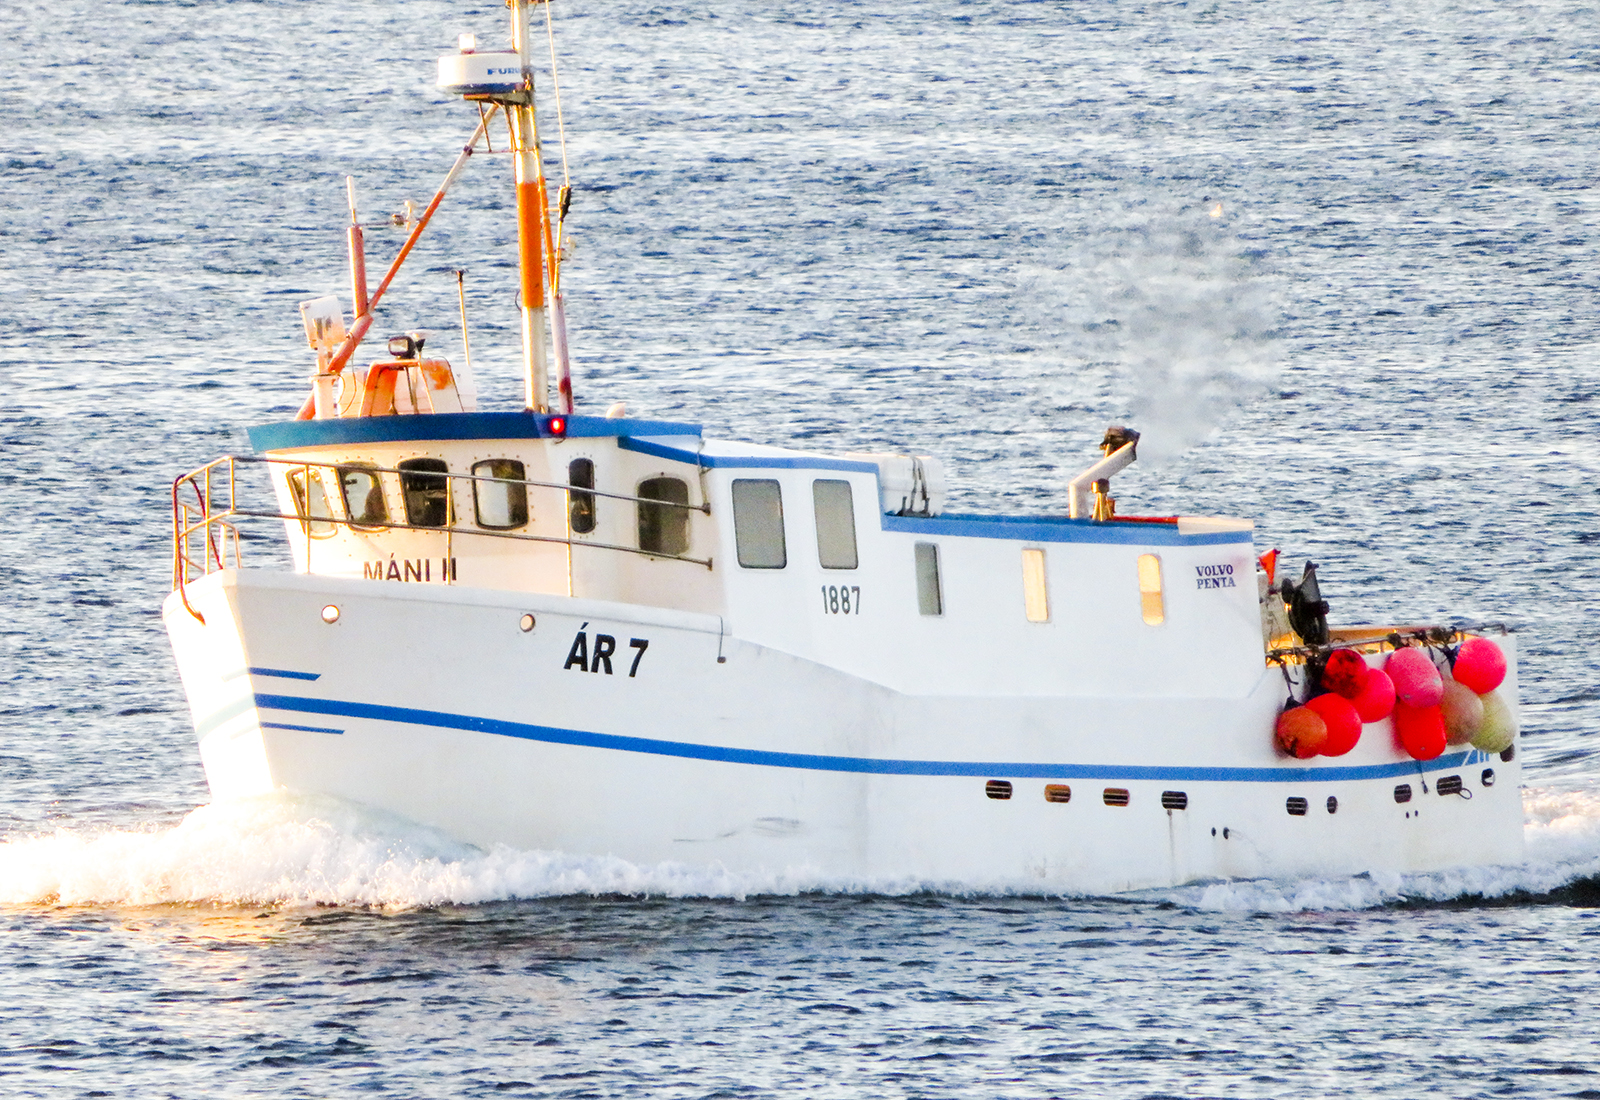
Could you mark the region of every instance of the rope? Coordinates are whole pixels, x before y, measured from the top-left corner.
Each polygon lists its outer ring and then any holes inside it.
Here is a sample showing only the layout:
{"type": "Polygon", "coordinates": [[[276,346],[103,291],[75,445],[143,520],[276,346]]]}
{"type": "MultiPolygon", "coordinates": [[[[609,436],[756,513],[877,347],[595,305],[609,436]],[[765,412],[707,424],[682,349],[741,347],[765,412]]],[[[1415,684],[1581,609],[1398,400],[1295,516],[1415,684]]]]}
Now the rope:
{"type": "Polygon", "coordinates": [[[551,61],[551,72],[558,122],[558,138],[560,147],[563,172],[563,187],[570,186],[570,181],[561,97],[553,33],[553,26],[551,12],[552,0],[545,0],[546,27],[551,61]]]}

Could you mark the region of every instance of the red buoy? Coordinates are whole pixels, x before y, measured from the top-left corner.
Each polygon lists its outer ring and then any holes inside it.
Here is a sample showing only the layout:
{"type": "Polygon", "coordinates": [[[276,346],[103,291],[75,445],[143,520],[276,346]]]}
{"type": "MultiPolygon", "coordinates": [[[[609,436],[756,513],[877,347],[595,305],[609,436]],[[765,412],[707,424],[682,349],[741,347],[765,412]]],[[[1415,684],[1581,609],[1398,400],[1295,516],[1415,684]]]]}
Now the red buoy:
{"type": "Polygon", "coordinates": [[[1305,709],[1313,710],[1323,719],[1327,732],[1326,739],[1320,751],[1323,756],[1342,756],[1355,747],[1362,733],[1362,720],[1352,702],[1339,694],[1327,693],[1313,698],[1305,705],[1305,709]]]}
{"type": "Polygon", "coordinates": [[[1299,759],[1307,759],[1319,754],[1328,739],[1327,725],[1317,712],[1305,706],[1296,706],[1286,710],[1281,714],[1276,727],[1276,742],[1282,751],[1299,759]]]}
{"type": "Polygon", "coordinates": [[[1496,690],[1504,680],[1507,672],[1507,663],[1503,652],[1497,643],[1487,638],[1473,637],[1463,643],[1455,657],[1454,679],[1480,696],[1496,690]]]}
{"type": "Polygon", "coordinates": [[[1406,705],[1416,708],[1432,707],[1440,702],[1443,692],[1443,680],[1438,670],[1425,652],[1417,648],[1403,648],[1390,655],[1384,667],[1393,683],[1399,700],[1406,705]]]}
{"type": "Polygon", "coordinates": [[[1366,684],[1370,669],[1361,655],[1351,650],[1337,650],[1329,655],[1321,680],[1324,688],[1339,695],[1348,700],[1353,700],[1360,696],[1366,684]]]}
{"type": "Polygon", "coordinates": [[[1393,711],[1396,701],[1396,692],[1393,682],[1383,669],[1370,669],[1364,689],[1352,702],[1363,722],[1377,722],[1388,718],[1393,711]]]}
{"type": "Polygon", "coordinates": [[[1415,707],[1399,701],[1394,712],[1396,734],[1406,752],[1416,760],[1430,760],[1442,755],[1447,743],[1447,735],[1444,718],[1439,706],[1415,707]]]}

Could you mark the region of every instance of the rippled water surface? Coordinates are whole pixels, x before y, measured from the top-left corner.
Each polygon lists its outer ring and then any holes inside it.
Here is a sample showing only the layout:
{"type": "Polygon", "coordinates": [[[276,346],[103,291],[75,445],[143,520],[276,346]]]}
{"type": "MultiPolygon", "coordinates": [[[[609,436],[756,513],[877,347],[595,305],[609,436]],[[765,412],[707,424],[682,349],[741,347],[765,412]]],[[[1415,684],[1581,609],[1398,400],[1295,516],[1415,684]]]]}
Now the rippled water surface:
{"type": "MultiPolygon", "coordinates": [[[[839,881],[796,869],[761,877],[504,849],[482,852],[352,806],[287,799],[211,807],[156,609],[168,583],[170,477],[245,444],[241,428],[290,414],[310,373],[295,305],[342,286],[343,175],[354,174],[373,218],[429,197],[474,119],[432,89],[432,61],[465,29],[496,40],[504,8],[439,2],[23,3],[0,46],[0,482],[12,519],[0,544],[0,1090],[10,1095],[910,1096],[1600,1096],[1600,781],[1599,603],[1600,11],[1587,4],[929,2],[816,5],[555,3],[576,244],[565,272],[582,407],[697,420],[712,434],[829,450],[909,449],[945,458],[961,511],[1060,510],[1063,489],[1112,421],[1142,428],[1141,462],[1116,481],[1128,510],[1254,515],[1260,545],[1317,562],[1340,620],[1505,620],[1520,632],[1527,864],[1423,876],[1210,884],[1122,899],[957,896],[932,883],[839,881]]],[[[454,267],[465,267],[476,371],[486,408],[520,400],[507,164],[473,164],[388,299],[383,324],[431,329],[446,356],[459,356],[454,267]]],[[[555,111],[542,112],[552,174],[562,178],[555,111]]],[[[399,241],[371,234],[375,266],[399,241]]]]}

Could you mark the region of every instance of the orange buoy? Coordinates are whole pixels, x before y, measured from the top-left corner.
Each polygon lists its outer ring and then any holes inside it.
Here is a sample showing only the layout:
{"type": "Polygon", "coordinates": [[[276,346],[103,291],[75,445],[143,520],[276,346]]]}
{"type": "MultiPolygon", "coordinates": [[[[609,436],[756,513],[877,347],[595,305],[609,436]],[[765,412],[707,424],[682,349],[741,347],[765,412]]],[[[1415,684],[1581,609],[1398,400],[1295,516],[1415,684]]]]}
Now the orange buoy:
{"type": "Polygon", "coordinates": [[[1319,754],[1328,739],[1328,729],[1324,720],[1316,711],[1304,706],[1296,706],[1285,710],[1279,717],[1276,728],[1276,742],[1282,751],[1299,759],[1307,759],[1319,754]]]}
{"type": "Polygon", "coordinates": [[[1416,760],[1431,760],[1441,755],[1447,744],[1446,730],[1441,708],[1437,705],[1425,707],[1414,707],[1402,701],[1396,704],[1394,715],[1396,734],[1406,752],[1416,760]]]}
{"type": "Polygon", "coordinates": [[[1454,664],[1454,678],[1474,692],[1481,695],[1494,691],[1504,681],[1507,671],[1506,659],[1499,645],[1487,638],[1473,637],[1464,642],[1457,653],[1454,664]]]}
{"type": "Polygon", "coordinates": [[[1368,723],[1381,721],[1391,716],[1396,702],[1396,692],[1393,682],[1383,669],[1370,669],[1363,691],[1352,702],[1362,721],[1368,723]]]}
{"type": "Polygon", "coordinates": [[[1311,698],[1304,707],[1314,711],[1323,719],[1326,729],[1326,739],[1320,751],[1322,755],[1333,757],[1344,755],[1354,748],[1362,734],[1362,720],[1353,703],[1341,695],[1333,692],[1311,698]]]}
{"type": "Polygon", "coordinates": [[[1324,688],[1339,695],[1348,700],[1354,700],[1362,693],[1371,669],[1361,655],[1351,650],[1337,650],[1330,654],[1320,680],[1324,688]]]}

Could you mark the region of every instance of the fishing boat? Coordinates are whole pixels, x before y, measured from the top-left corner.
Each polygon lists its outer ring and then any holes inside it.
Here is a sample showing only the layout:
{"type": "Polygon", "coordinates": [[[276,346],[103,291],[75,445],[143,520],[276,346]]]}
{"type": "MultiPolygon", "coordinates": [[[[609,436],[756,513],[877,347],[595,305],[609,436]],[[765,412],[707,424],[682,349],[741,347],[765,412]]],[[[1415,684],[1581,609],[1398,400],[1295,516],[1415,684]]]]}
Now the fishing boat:
{"type": "Polygon", "coordinates": [[[1521,859],[1514,638],[1494,628],[1420,624],[1330,626],[1313,567],[1279,578],[1276,552],[1258,554],[1251,520],[1216,516],[1132,516],[1117,511],[1111,480],[1137,458],[1138,432],[1115,425],[1070,481],[1055,515],[953,514],[940,461],[921,454],[829,454],[705,437],[698,425],[575,409],[560,271],[568,191],[551,195],[541,163],[526,0],[512,0],[509,49],[481,49],[471,35],[438,63],[438,86],[469,103],[477,125],[375,289],[353,190],[348,238],[352,308],[323,297],[300,307],[315,372],[298,418],[250,428],[251,454],[226,455],[173,481],[173,589],[163,607],[211,792],[218,801],[286,792],[340,797],[435,827],[465,842],[863,881],[1106,893],[1225,878],[1420,871],[1521,859]],[[459,173],[503,134],[515,172],[524,407],[482,412],[468,371],[440,356],[416,330],[368,341],[383,297],[459,173]],[[264,564],[241,529],[251,523],[285,531],[287,566],[264,564]]]}

